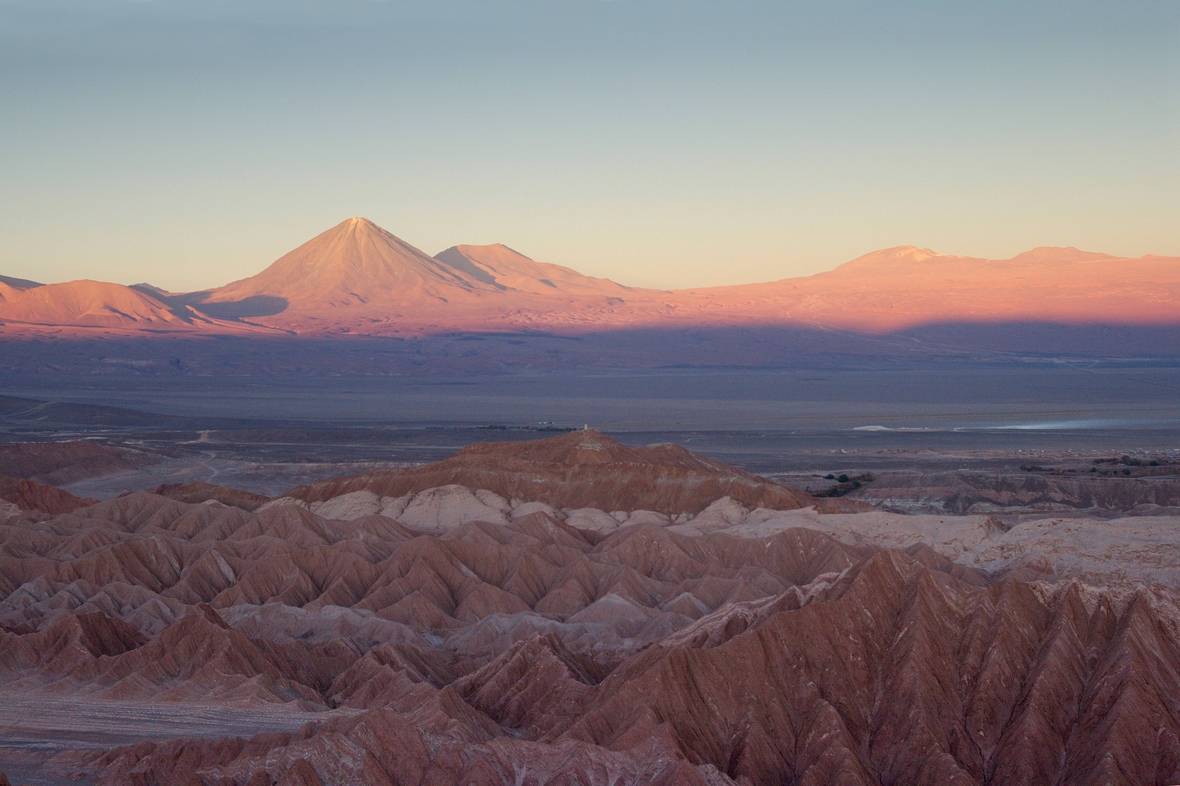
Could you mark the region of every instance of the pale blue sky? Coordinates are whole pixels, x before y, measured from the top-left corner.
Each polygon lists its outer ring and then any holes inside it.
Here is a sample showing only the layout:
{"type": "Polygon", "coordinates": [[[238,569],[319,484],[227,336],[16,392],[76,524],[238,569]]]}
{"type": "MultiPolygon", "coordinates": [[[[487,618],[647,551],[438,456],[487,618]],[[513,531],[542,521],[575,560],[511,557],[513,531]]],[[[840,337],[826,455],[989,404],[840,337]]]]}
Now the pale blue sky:
{"type": "Polygon", "coordinates": [[[636,285],[676,287],[769,280],[826,269],[877,248],[910,243],[950,253],[1005,257],[1038,245],[1068,245],[1126,255],[1180,254],[1180,2],[753,2],[554,0],[265,2],[257,0],[0,0],[0,273],[49,281],[87,277],[189,290],[251,275],[291,248],[351,215],[364,215],[431,254],[455,243],[503,242],[531,256],[636,285]]]}

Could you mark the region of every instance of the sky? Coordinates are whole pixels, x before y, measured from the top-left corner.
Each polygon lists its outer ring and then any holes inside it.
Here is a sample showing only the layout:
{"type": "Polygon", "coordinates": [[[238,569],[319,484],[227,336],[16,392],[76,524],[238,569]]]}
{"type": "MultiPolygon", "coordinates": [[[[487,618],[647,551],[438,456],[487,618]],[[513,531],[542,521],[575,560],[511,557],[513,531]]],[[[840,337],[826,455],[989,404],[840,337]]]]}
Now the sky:
{"type": "Polygon", "coordinates": [[[0,273],[48,282],[88,278],[195,291],[252,275],[294,247],[352,215],[365,216],[431,255],[454,244],[503,242],[526,255],[632,285],[671,288],[773,280],[818,272],[879,248],[910,244],[950,253],[1002,259],[1047,244],[1125,255],[1180,254],[1180,2],[863,2],[855,0],[332,0],[0,0],[0,273]]]}

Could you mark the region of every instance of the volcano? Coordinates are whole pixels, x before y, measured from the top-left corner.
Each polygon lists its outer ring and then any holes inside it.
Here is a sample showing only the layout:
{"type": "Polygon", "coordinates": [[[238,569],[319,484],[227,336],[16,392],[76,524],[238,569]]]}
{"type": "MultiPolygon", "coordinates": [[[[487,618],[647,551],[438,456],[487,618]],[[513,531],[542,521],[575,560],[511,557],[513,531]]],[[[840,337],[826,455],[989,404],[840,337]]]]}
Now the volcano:
{"type": "Polygon", "coordinates": [[[212,317],[248,320],[297,332],[413,333],[422,330],[453,329],[501,329],[518,324],[515,315],[574,310],[628,291],[625,287],[555,265],[538,263],[502,245],[451,247],[434,258],[365,218],[352,217],[284,256],[257,275],[211,291],[192,301],[195,308],[212,317]]]}
{"type": "Polygon", "coordinates": [[[291,312],[316,312],[323,308],[371,311],[375,306],[396,307],[434,300],[445,302],[460,295],[495,291],[494,287],[469,274],[442,263],[364,218],[350,218],[295,249],[258,274],[212,291],[204,303],[227,303],[261,297],[273,297],[285,299],[291,312]]]}

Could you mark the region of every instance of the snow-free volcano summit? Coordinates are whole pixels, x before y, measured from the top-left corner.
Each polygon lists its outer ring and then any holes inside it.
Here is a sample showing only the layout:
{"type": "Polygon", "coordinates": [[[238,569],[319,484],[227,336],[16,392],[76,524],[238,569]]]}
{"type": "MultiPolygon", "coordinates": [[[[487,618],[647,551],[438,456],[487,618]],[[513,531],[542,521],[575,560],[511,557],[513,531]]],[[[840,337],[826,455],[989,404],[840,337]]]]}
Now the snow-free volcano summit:
{"type": "Polygon", "coordinates": [[[569,269],[532,260],[501,245],[452,247],[432,257],[364,218],[351,218],[295,249],[258,274],[214,290],[193,304],[196,309],[211,315],[244,319],[300,333],[349,332],[389,335],[434,330],[491,329],[538,319],[557,324],[586,309],[605,306],[629,290],[612,282],[581,275],[569,269]]]}

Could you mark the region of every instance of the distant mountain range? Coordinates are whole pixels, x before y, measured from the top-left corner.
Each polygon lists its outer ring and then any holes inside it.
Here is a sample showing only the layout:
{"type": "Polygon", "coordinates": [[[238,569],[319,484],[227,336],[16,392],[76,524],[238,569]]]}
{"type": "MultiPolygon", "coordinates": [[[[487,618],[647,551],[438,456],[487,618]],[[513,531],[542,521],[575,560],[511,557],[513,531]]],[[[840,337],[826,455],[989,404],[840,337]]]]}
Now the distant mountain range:
{"type": "Polygon", "coordinates": [[[881,334],[934,325],[1051,323],[1057,325],[1166,326],[1180,325],[1180,257],[1121,258],[1069,248],[1038,248],[1004,261],[944,255],[910,246],[877,251],[820,274],[765,283],[672,291],[632,288],[531,259],[503,245],[452,247],[432,257],[363,218],[351,218],[310,240],[254,276],[203,292],[170,293],[147,284],[128,286],[87,280],[45,285],[0,275],[0,336],[174,336],[210,334],[329,337],[351,335],[422,337],[468,332],[493,333],[534,332],[565,335],[636,329],[777,328],[881,334]]]}

